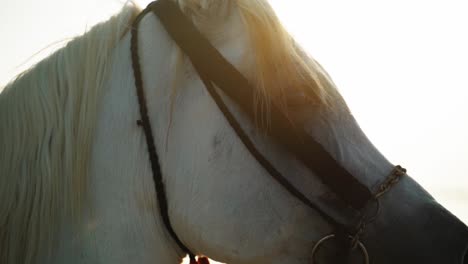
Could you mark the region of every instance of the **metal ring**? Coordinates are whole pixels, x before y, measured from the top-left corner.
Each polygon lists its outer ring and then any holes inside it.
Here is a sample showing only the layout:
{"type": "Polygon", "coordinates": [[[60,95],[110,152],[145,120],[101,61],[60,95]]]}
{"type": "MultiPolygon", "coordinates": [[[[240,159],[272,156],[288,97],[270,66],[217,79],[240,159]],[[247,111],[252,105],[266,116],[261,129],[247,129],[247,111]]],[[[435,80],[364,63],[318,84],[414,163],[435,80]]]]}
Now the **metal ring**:
{"type": "MultiPolygon", "coordinates": [[[[328,240],[335,238],[336,236],[335,234],[332,234],[328,235],[319,240],[314,246],[312,250],[312,264],[319,264],[315,262],[315,256],[318,250],[322,244],[328,240]]],[[[361,252],[364,258],[364,264],[369,264],[369,256],[366,248],[363,243],[358,240],[358,245],[361,252]]],[[[349,238],[352,239],[352,237],[349,238]]]]}

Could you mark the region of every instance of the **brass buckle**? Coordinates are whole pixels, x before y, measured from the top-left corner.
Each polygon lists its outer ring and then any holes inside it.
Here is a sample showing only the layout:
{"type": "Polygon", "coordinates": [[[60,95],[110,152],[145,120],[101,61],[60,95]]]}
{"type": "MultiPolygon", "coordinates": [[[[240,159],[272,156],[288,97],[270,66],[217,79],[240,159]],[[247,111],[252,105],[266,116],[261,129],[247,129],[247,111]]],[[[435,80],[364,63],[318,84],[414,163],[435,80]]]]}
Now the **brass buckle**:
{"type": "MultiPolygon", "coordinates": [[[[322,244],[323,244],[328,240],[334,239],[336,237],[335,234],[332,234],[328,235],[319,240],[314,246],[312,250],[312,264],[318,264],[318,263],[315,259],[315,257],[322,244]]],[[[363,243],[358,240],[357,242],[357,246],[362,254],[364,258],[364,264],[369,264],[369,256],[366,248],[363,243]]],[[[352,239],[354,239],[350,236],[349,238],[352,239]]]]}

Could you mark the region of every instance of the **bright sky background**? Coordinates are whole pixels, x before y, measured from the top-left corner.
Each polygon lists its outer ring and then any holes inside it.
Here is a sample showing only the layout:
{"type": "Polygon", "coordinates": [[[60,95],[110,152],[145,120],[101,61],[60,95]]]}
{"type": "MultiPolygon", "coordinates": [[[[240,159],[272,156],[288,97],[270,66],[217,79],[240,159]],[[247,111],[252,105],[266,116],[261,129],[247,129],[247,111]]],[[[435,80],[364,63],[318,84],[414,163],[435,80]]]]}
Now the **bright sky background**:
{"type": "MultiPolygon", "coordinates": [[[[464,0],[357,0],[351,1],[339,0],[270,0],[289,30],[296,38],[328,71],[337,84],[363,129],[375,144],[393,163],[402,165],[445,206],[468,224],[468,33],[468,2],[464,0]]],[[[26,0],[2,1],[0,11],[1,22],[0,27],[0,86],[8,81],[17,73],[48,54],[50,48],[31,59],[32,55],[52,44],[52,48],[56,48],[68,38],[83,33],[86,28],[118,11],[123,2],[116,0],[44,0],[40,1],[26,0]]],[[[135,1],[144,6],[150,1],[135,1]]]]}

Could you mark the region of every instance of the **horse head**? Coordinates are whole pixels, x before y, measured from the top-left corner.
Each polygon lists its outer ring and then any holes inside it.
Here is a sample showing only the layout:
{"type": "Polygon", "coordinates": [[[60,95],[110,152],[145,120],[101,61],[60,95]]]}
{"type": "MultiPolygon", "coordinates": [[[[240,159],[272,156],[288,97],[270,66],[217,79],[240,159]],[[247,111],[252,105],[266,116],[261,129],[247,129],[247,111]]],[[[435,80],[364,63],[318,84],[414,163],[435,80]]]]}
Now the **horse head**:
{"type": "MultiPolygon", "coordinates": [[[[178,89],[176,106],[171,107],[169,131],[174,131],[176,122],[181,125],[173,140],[173,133],[166,133],[166,149],[170,151],[169,144],[174,146],[173,158],[188,161],[196,155],[196,170],[184,175],[190,189],[181,192],[187,195],[183,203],[174,206],[182,209],[176,219],[192,219],[189,225],[175,222],[175,229],[183,230],[180,235],[183,241],[194,241],[201,252],[228,262],[263,263],[314,261],[327,257],[326,264],[345,259],[351,263],[368,262],[370,257],[374,263],[411,262],[437,263],[444,262],[462,263],[466,249],[468,233],[466,226],[444,209],[420,186],[408,176],[395,180],[388,187],[387,176],[394,176],[394,166],[382,156],[362,132],[330,78],[317,62],[305,55],[278,23],[270,7],[263,1],[214,2],[204,1],[199,3],[183,2],[182,9],[209,41],[241,72],[253,83],[253,96],[261,106],[258,115],[257,108],[246,114],[238,103],[246,98],[235,99],[224,89],[220,88],[222,100],[218,98],[210,82],[223,85],[203,64],[215,64],[212,68],[224,66],[207,58],[205,63],[198,55],[217,56],[209,50],[201,49],[193,51],[183,45],[204,46],[187,30],[180,35],[189,35],[194,43],[184,43],[177,30],[170,29],[172,23],[184,28],[191,26],[180,22],[182,18],[168,18],[155,12],[163,26],[163,35],[167,34],[181,47],[179,61],[185,61],[185,75],[180,81],[180,76],[173,77],[186,86],[178,89]],[[348,217],[345,212],[349,209],[313,170],[309,170],[295,157],[276,144],[274,138],[266,136],[262,127],[264,121],[268,129],[270,114],[275,113],[271,108],[278,108],[319,142],[334,159],[375,195],[365,207],[373,207],[371,216],[363,211],[354,232],[346,233],[344,241],[336,235],[336,224],[329,221],[348,217]],[[307,196],[305,205],[300,199],[292,201],[282,195],[291,196],[282,186],[270,178],[272,174],[247,145],[256,145],[260,151],[281,174],[288,175],[287,181],[302,195],[307,196]],[[205,226],[220,226],[223,235],[210,235],[205,226]],[[208,116],[203,127],[197,128],[192,122],[199,122],[199,114],[208,116]],[[431,249],[440,239],[452,246],[431,249]],[[313,212],[306,206],[309,201],[322,209],[313,212]],[[353,243],[352,250],[342,250],[341,243],[353,243]],[[184,131],[182,122],[178,118],[190,123],[190,129],[184,131]],[[317,253],[322,246],[328,248],[326,253],[317,253]],[[193,174],[202,176],[195,183],[193,174]],[[238,130],[244,130],[246,135],[240,137],[238,130]],[[247,143],[243,138],[251,138],[253,143],[247,143]],[[233,124],[233,120],[242,120],[241,124],[233,124]],[[232,199],[239,191],[241,198],[232,199]],[[194,202],[191,197],[204,197],[194,202]]],[[[215,75],[224,77],[239,85],[239,91],[244,83],[235,81],[227,72],[213,70],[215,75]]],[[[162,174],[176,175],[183,163],[176,162],[172,170],[162,174]]],[[[174,184],[180,189],[182,184],[174,184]]]]}
{"type": "MultiPolygon", "coordinates": [[[[395,167],[373,145],[360,128],[331,79],[319,63],[305,53],[282,26],[266,0],[158,0],[135,19],[136,8],[130,7],[119,16],[75,40],[11,84],[0,97],[0,123],[7,124],[0,132],[5,155],[0,157],[0,199],[0,261],[7,263],[94,263],[98,262],[179,263],[187,251],[228,263],[367,263],[435,263],[467,264],[468,228],[439,204],[400,167],[395,167]],[[283,135],[293,136],[300,132],[299,142],[314,142],[339,170],[352,176],[351,184],[327,184],[327,170],[313,168],[288,147],[277,140],[283,135]],[[165,19],[175,28],[186,19],[229,64],[211,64],[210,59],[199,52],[197,61],[182,47],[190,44],[190,37],[182,43],[175,39],[165,19]],[[239,74],[213,76],[204,66],[203,59],[212,68],[232,68],[239,74]],[[251,96],[240,100],[231,96],[236,84],[239,91],[249,88],[251,96]],[[171,13],[161,12],[160,5],[175,7],[183,16],[172,17],[171,13]],[[285,124],[289,131],[274,134],[275,126],[285,124]],[[163,185],[165,203],[160,203],[161,190],[154,185],[163,185]],[[17,120],[39,120],[40,125],[22,123],[17,120]],[[271,171],[283,177],[287,183],[280,184],[271,171]],[[21,135],[34,132],[35,137],[27,137],[27,145],[21,135]],[[243,100],[251,102],[249,111],[241,104],[243,100]],[[366,200],[355,198],[352,193],[370,198],[366,200]],[[220,83],[232,86],[227,92],[220,83]],[[224,78],[241,81],[223,82],[224,78]]],[[[308,143],[302,149],[313,148],[308,143]]]]}

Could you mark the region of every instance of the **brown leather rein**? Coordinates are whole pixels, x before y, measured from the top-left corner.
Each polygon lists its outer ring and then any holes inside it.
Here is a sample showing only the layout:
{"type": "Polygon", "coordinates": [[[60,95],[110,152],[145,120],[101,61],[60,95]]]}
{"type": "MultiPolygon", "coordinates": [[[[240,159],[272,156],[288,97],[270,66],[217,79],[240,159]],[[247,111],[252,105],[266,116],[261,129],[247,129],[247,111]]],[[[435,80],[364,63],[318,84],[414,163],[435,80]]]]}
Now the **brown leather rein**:
{"type": "Polygon", "coordinates": [[[369,257],[366,249],[360,240],[366,226],[375,221],[380,210],[379,197],[389,190],[400,178],[406,174],[406,170],[399,166],[395,167],[385,182],[381,184],[377,192],[373,193],[346,170],[315,140],[302,129],[298,129],[277,107],[271,106],[271,126],[266,135],[274,139],[276,143],[292,154],[317,175],[324,184],[343,202],[350,213],[344,218],[332,216],[323,204],[308,198],[289,182],[259,151],[225,104],[216,89],[215,85],[240,106],[247,115],[252,116],[256,110],[254,102],[253,89],[245,77],[220,54],[185,16],[173,0],[159,0],[151,3],[141,12],[132,25],[131,48],[132,63],[140,112],[140,119],[136,122],[142,127],[146,140],[161,218],[168,232],[179,247],[189,255],[191,263],[201,263],[207,259],[197,261],[193,252],[181,241],[172,227],[169,217],[167,201],[164,184],[147,108],[138,51],[138,24],[147,13],[152,12],[157,16],[167,32],[181,49],[189,58],[211,96],[233,129],[252,155],[273,178],[291,194],[318,213],[326,220],[335,227],[335,233],[325,237],[316,243],[312,251],[313,259],[322,244],[331,239],[337,239],[342,242],[344,250],[343,259],[352,250],[359,248],[363,254],[365,263],[369,263],[369,257]]]}

